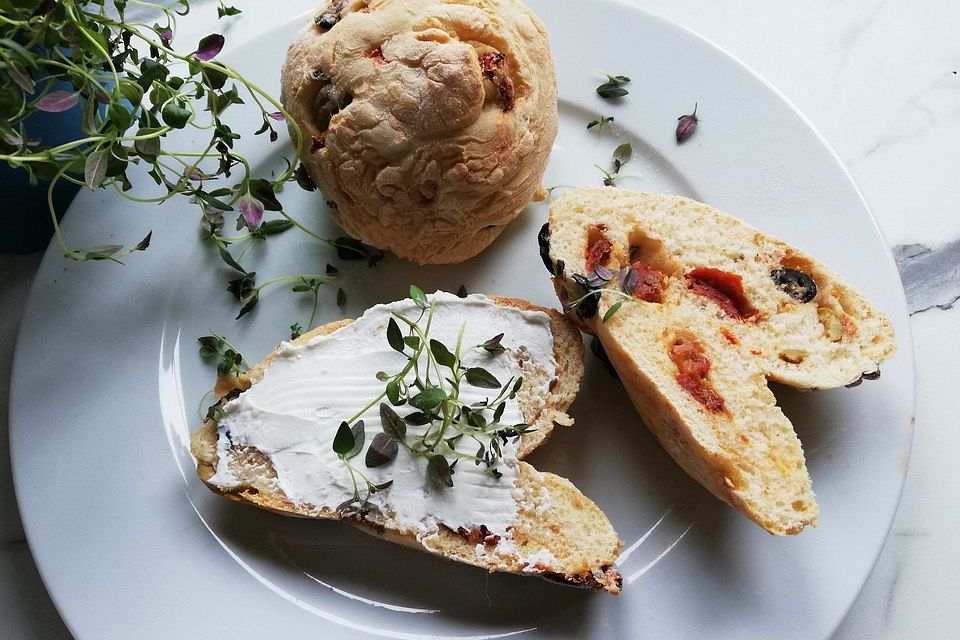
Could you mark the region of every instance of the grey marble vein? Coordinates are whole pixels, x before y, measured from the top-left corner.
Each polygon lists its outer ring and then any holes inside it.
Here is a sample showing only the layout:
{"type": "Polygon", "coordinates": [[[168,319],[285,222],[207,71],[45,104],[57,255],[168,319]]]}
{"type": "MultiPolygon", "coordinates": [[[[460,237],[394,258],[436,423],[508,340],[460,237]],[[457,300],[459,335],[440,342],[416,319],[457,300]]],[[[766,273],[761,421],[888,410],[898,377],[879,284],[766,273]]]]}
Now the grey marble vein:
{"type": "Polygon", "coordinates": [[[897,245],[893,251],[899,270],[911,315],[934,309],[948,310],[953,308],[960,298],[960,239],[956,239],[935,249],[919,244],[897,245]]]}

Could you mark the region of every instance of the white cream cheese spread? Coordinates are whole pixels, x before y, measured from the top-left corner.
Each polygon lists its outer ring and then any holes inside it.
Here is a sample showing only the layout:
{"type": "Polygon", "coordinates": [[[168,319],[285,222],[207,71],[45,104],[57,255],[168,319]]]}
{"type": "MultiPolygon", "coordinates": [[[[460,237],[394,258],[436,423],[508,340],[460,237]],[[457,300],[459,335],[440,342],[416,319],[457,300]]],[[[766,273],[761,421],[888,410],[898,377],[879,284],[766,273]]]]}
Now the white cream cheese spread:
{"type": "MultiPolygon", "coordinates": [[[[354,487],[349,470],[333,451],[332,443],[340,423],[349,419],[384,391],[384,383],[375,377],[380,370],[393,375],[401,371],[409,359],[388,346],[386,328],[393,312],[416,321],[421,311],[410,299],[371,308],[361,318],[327,336],[318,336],[299,346],[282,342],[273,361],[265,368],[262,379],[226,405],[218,426],[218,464],[211,482],[227,489],[239,483],[231,471],[231,447],[254,447],[269,458],[276,472],[278,488],[294,503],[317,511],[335,508],[353,496],[354,487]]],[[[402,448],[394,460],[379,468],[365,468],[362,455],[351,461],[374,485],[393,480],[390,488],[372,495],[369,500],[388,520],[388,526],[416,535],[420,540],[435,533],[441,524],[455,531],[485,526],[492,533],[504,537],[517,515],[517,444],[511,440],[503,445],[498,478],[468,458],[459,459],[450,488],[429,478],[426,458],[413,456],[402,448]]],[[[550,318],[544,313],[499,306],[484,296],[472,295],[464,299],[440,292],[428,297],[436,304],[429,335],[454,349],[463,326],[463,346],[478,345],[502,332],[504,352],[497,355],[477,350],[464,357],[464,367],[483,367],[504,384],[512,377],[522,375],[531,397],[542,403],[556,372],[550,318]],[[525,375],[534,366],[541,374],[525,375]]],[[[459,400],[468,405],[496,395],[498,391],[461,384],[459,400]]],[[[381,429],[378,403],[362,414],[367,444],[381,429]]],[[[500,423],[510,425],[526,422],[516,399],[508,399],[500,423]]],[[[470,438],[461,438],[456,450],[474,457],[478,445],[470,438]]],[[[408,428],[408,438],[424,433],[425,426],[408,428]]],[[[407,405],[395,408],[402,417],[415,410],[407,405]]]]}

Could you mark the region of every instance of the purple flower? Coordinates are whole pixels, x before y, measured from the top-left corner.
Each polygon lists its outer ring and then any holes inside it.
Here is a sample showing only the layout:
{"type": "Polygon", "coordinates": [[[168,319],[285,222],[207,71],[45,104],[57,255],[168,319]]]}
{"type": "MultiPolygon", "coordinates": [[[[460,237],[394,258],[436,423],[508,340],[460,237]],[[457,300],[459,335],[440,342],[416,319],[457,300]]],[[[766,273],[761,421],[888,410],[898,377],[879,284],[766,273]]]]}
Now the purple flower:
{"type": "Polygon", "coordinates": [[[160,31],[159,34],[161,41],[165,47],[170,48],[173,35],[172,29],[167,28],[160,31]]]}
{"type": "Polygon", "coordinates": [[[204,210],[201,222],[201,226],[205,231],[210,232],[219,227],[224,223],[223,212],[217,209],[210,207],[206,207],[204,210]]]}
{"type": "Polygon", "coordinates": [[[78,104],[79,101],[78,94],[60,90],[51,92],[41,98],[35,103],[35,107],[41,111],[55,113],[66,111],[72,108],[78,104]]]}
{"type": "Polygon", "coordinates": [[[199,61],[209,61],[219,54],[224,46],[225,40],[223,36],[219,34],[211,34],[200,40],[197,51],[193,54],[199,61]]]}
{"type": "MultiPolygon", "coordinates": [[[[251,231],[257,230],[261,225],[264,213],[264,207],[261,202],[249,194],[245,194],[238,199],[237,203],[241,213],[241,219],[251,231]]],[[[243,225],[238,219],[238,229],[243,225]]]]}
{"type": "Polygon", "coordinates": [[[184,177],[192,181],[197,181],[201,182],[207,178],[202,172],[195,168],[188,168],[184,170],[184,177]]]}
{"type": "Polygon", "coordinates": [[[285,117],[282,112],[273,112],[268,114],[268,116],[272,119],[276,121],[285,121],[285,117]]]}

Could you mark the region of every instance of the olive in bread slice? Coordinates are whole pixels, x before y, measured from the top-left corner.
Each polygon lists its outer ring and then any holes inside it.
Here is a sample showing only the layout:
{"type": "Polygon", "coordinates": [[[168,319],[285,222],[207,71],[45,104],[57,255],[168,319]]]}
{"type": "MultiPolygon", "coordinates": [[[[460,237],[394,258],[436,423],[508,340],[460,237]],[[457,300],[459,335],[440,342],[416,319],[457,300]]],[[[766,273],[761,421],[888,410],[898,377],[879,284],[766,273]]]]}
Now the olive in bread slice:
{"type": "MultiPolygon", "coordinates": [[[[521,460],[546,441],[556,424],[573,425],[567,411],[580,387],[583,371],[583,347],[579,331],[563,314],[515,299],[472,296],[462,300],[447,293],[430,296],[437,304],[435,315],[421,315],[420,326],[433,322],[428,338],[435,335],[461,358],[458,334],[442,323],[442,314],[465,310],[452,328],[460,328],[463,346],[477,343],[477,336],[495,335],[490,351],[474,349],[470,366],[499,361],[524,377],[513,408],[501,414],[519,416],[530,429],[515,438],[501,438],[496,447],[503,454],[491,477],[472,453],[480,441],[492,448],[489,440],[470,441],[471,431],[443,450],[449,461],[457,457],[450,488],[427,479],[428,464],[401,449],[392,462],[371,469],[361,454],[351,460],[354,468],[377,484],[395,483],[370,498],[370,508],[349,506],[349,483],[330,445],[335,438],[338,406],[359,409],[369,400],[350,383],[359,370],[382,391],[385,377],[378,370],[394,373],[389,362],[404,361],[390,345],[387,309],[415,320],[419,311],[412,300],[373,307],[357,321],[346,320],[322,326],[275,350],[242,376],[219,378],[216,391],[222,410],[218,422],[208,418],[191,439],[199,476],[211,490],[235,501],[255,505],[284,515],[345,521],[377,536],[492,571],[532,575],[580,587],[619,593],[622,579],[614,564],[622,545],[609,520],[596,505],[565,479],[536,469],[521,460]],[[523,317],[537,323],[537,336],[522,333],[523,317]],[[508,513],[500,528],[484,517],[508,513]],[[304,488],[304,478],[330,486],[304,488]],[[546,336],[544,351],[532,342],[546,336]],[[353,368],[343,366],[346,361],[362,363],[353,368]]],[[[412,392],[391,410],[407,417],[405,442],[417,448],[412,392]]],[[[374,403],[360,427],[368,444],[377,437],[384,441],[374,403]]],[[[484,425],[482,413],[470,411],[470,425],[484,425]]],[[[445,351],[430,344],[438,364],[446,361],[445,351]]],[[[461,389],[462,406],[477,406],[465,394],[461,389]]],[[[407,341],[403,353],[410,353],[416,341],[407,341]]],[[[498,390],[479,389],[493,397],[498,390]]],[[[468,375],[459,385],[472,384],[468,375]]],[[[482,365],[498,375],[492,364],[482,365]]],[[[449,384],[454,375],[445,369],[449,384]]]]}
{"type": "Polygon", "coordinates": [[[773,534],[795,534],[817,521],[818,509],[800,442],[768,386],[768,379],[805,390],[854,385],[879,376],[879,364],[894,354],[893,328],[887,318],[822,262],[709,206],[683,197],[599,187],[570,190],[550,205],[549,221],[540,233],[541,251],[565,310],[581,329],[597,336],[644,422],[672,457],[700,484],[773,534]]]}

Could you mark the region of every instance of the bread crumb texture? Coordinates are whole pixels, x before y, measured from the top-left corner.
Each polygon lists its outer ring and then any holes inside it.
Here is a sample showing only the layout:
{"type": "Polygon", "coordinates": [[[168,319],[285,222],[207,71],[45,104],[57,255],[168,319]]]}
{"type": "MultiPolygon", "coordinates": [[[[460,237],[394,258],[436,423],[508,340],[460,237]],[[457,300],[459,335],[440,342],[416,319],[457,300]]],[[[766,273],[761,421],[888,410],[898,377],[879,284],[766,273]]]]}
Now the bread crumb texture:
{"type": "Polygon", "coordinates": [[[546,33],[539,19],[519,0],[337,0],[327,3],[291,44],[281,75],[281,100],[305,136],[301,160],[328,200],[333,216],[351,236],[417,263],[454,263],[472,257],[488,246],[532,199],[543,199],[542,177],[557,130],[556,78],[546,33]]]}
{"type": "Polygon", "coordinates": [[[587,293],[579,278],[597,264],[616,273],[603,288],[622,290],[621,274],[629,277],[626,287],[634,295],[605,324],[601,319],[620,298],[613,291],[601,295],[596,314],[587,318],[568,307],[569,314],[582,329],[598,336],[644,422],[674,459],[706,488],[774,534],[795,534],[817,521],[818,509],[799,440],[768,386],[768,379],[805,390],[854,385],[879,375],[879,364],[895,353],[892,325],[864,297],[820,261],[709,206],[681,197],[599,187],[570,190],[551,205],[545,250],[559,296],[566,304],[587,293]]]}

